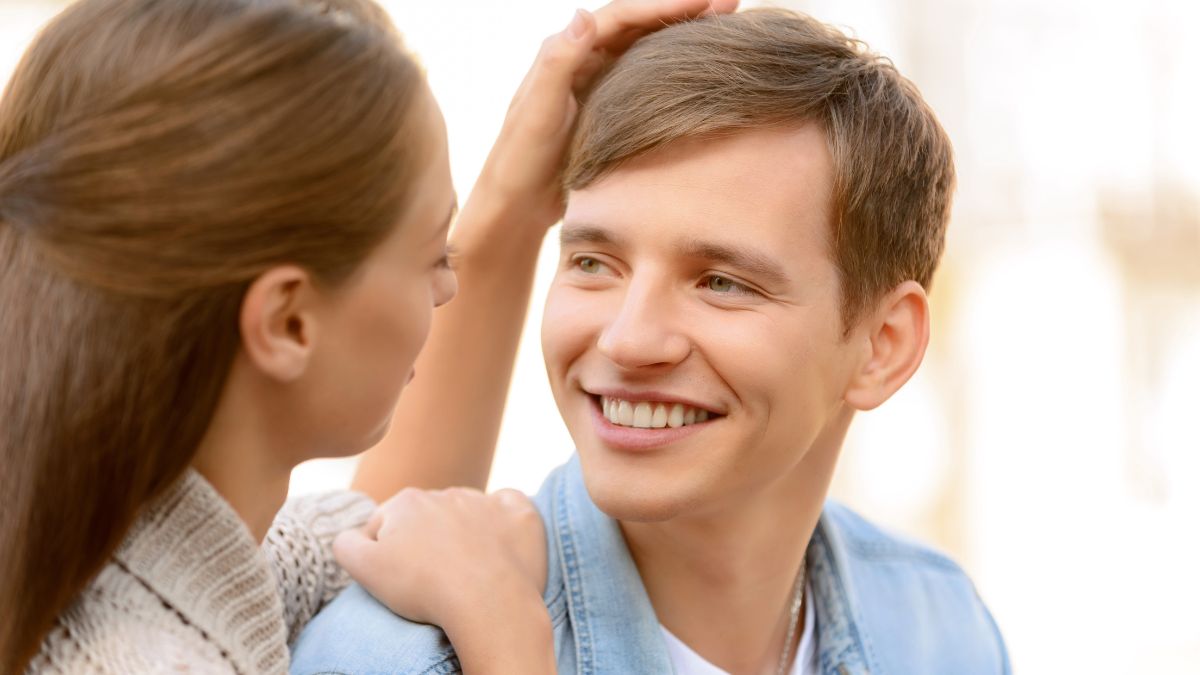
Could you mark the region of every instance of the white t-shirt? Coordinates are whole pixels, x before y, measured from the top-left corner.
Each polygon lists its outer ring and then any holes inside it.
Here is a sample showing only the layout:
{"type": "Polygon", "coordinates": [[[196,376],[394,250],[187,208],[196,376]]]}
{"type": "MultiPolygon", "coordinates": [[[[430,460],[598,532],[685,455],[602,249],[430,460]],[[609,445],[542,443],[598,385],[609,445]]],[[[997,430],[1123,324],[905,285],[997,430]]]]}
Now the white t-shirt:
{"type": "MultiPolygon", "coordinates": [[[[670,658],[676,675],[730,675],[703,658],[664,627],[660,626],[665,638],[670,658]]],[[[804,629],[790,675],[819,675],[815,633],[815,614],[812,602],[806,602],[804,629]]],[[[805,591],[807,597],[812,598],[810,586],[806,584],[805,591]]]]}

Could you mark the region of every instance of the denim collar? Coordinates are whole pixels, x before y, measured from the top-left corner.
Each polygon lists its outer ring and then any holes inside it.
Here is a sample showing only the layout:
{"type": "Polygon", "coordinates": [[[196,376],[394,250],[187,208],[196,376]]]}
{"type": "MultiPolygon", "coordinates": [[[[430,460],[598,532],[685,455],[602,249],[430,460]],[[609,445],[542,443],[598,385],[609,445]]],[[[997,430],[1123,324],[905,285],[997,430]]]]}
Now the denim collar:
{"type": "MultiPolygon", "coordinates": [[[[564,593],[573,636],[578,674],[591,675],[640,672],[669,673],[672,667],[658,620],[618,524],[595,507],[584,484],[577,455],[548,482],[541,498],[550,497],[546,524],[551,535],[548,598],[564,593]]],[[[822,514],[807,551],[808,572],[815,604],[820,667],[824,675],[867,675],[875,670],[870,648],[851,578],[847,571],[845,546],[832,520],[822,514]]]]}
{"type": "Polygon", "coordinates": [[[599,511],[587,494],[576,455],[555,482],[552,512],[555,546],[560,558],[558,567],[565,587],[576,652],[577,672],[581,675],[604,673],[672,672],[672,667],[655,612],[616,521],[599,511]]]}
{"type": "Polygon", "coordinates": [[[846,550],[840,534],[831,518],[823,513],[810,541],[806,555],[808,574],[812,589],[812,599],[817,619],[817,643],[821,672],[831,675],[869,675],[872,671],[879,672],[880,668],[873,668],[872,651],[854,586],[846,562],[846,550]]]}

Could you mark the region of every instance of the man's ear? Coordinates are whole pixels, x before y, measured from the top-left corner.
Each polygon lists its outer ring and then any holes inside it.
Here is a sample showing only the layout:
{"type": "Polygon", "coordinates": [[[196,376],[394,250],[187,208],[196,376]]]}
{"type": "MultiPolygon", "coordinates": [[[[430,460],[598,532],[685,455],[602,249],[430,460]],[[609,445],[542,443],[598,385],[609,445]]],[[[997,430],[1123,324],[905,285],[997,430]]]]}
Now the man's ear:
{"type": "Polygon", "coordinates": [[[916,281],[906,281],[893,290],[882,300],[876,313],[864,319],[855,339],[863,340],[863,355],[854,372],[845,396],[845,401],[854,408],[863,411],[874,409],[890,398],[916,371],[923,359],[929,340],[929,302],[924,288],[916,281]]]}
{"type": "Polygon", "coordinates": [[[292,382],[304,374],[311,360],[317,333],[315,305],[316,296],[310,275],[304,270],[294,265],[273,268],[260,276],[251,284],[244,297],[239,318],[242,345],[253,365],[266,376],[281,382],[292,382]]]}

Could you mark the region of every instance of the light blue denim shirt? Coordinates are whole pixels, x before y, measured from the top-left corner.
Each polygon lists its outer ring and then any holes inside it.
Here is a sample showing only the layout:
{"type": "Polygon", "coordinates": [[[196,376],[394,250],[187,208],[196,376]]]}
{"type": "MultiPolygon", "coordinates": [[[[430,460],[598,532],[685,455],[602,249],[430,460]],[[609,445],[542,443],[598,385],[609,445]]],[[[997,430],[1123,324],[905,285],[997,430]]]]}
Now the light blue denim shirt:
{"type": "MultiPolygon", "coordinates": [[[[829,502],[823,512],[806,554],[817,623],[817,643],[821,672],[826,675],[951,675],[1011,673],[1008,658],[999,630],[963,570],[943,555],[880,530],[842,506],[829,502]]],[[[616,522],[599,511],[587,495],[577,457],[551,474],[535,499],[548,533],[549,574],[544,598],[552,621],[559,672],[592,675],[669,674],[672,668],[656,615],[616,522]]],[[[440,629],[398,618],[357,585],[352,585],[312,620],[293,646],[291,674],[436,674],[461,672],[453,651],[440,629]]]]}

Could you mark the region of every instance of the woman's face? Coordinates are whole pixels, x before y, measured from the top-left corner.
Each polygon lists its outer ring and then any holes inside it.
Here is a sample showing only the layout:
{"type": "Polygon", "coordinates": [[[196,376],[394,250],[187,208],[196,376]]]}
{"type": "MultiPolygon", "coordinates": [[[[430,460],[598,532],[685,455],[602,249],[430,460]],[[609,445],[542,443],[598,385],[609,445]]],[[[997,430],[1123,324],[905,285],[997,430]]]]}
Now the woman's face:
{"type": "Polygon", "coordinates": [[[359,453],[384,438],[402,389],[413,376],[413,365],[430,331],[432,310],[450,300],[457,291],[456,277],[447,264],[447,233],[456,208],[456,197],[451,180],[445,126],[439,107],[427,90],[422,106],[429,150],[413,190],[411,205],[393,233],[371,254],[348,282],[321,296],[313,359],[305,376],[302,413],[307,419],[293,420],[308,433],[305,444],[316,457],[359,453]]]}

